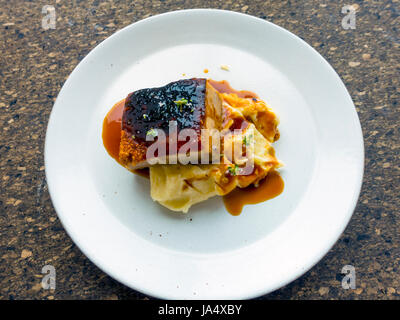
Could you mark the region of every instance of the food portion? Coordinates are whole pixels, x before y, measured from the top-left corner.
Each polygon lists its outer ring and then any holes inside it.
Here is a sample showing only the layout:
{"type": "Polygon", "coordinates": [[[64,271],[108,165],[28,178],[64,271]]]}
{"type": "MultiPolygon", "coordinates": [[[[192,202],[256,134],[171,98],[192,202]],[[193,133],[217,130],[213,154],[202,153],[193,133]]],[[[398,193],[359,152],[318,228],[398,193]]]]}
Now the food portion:
{"type": "MultiPolygon", "coordinates": [[[[115,106],[106,119],[113,119],[113,127],[109,120],[105,120],[103,126],[103,141],[108,152],[122,165],[132,172],[148,167],[151,189],[150,193],[153,200],[173,211],[187,212],[192,205],[217,195],[223,196],[226,204],[234,193],[247,196],[252,202],[240,201],[235,197],[237,204],[255,203],[255,197],[262,202],[266,182],[274,180],[276,185],[277,178],[270,179],[266,176],[279,176],[275,170],[281,165],[271,144],[279,138],[278,125],[279,121],[274,112],[255,94],[249,91],[239,91],[232,89],[226,81],[218,81],[197,78],[172,82],[163,87],[139,90],[131,93],[126,99],[115,106]],[[120,135],[119,140],[114,136],[118,130],[118,119],[120,123],[120,135]],[[248,189],[259,196],[248,197],[248,189]],[[109,138],[111,131],[115,138],[109,138]],[[120,117],[115,116],[119,111],[120,117]]],[[[237,214],[241,209],[234,210],[226,205],[230,212],[237,214]]]]}
{"type": "MultiPolygon", "coordinates": [[[[190,143],[201,145],[201,129],[218,129],[221,121],[221,100],[214,88],[207,84],[206,79],[199,79],[195,78],[176,81],[168,84],[164,87],[138,90],[128,95],[126,99],[122,119],[121,141],[119,155],[120,163],[131,170],[149,166],[147,155],[148,148],[155,141],[148,141],[147,136],[159,137],[159,130],[168,134],[164,136],[166,148],[162,154],[155,154],[159,158],[167,158],[171,154],[170,149],[175,148],[173,154],[177,153],[185,141],[177,141],[176,147],[170,144],[170,121],[176,122],[177,135],[184,129],[190,129],[194,131],[195,136],[190,143]]],[[[209,154],[210,150],[204,146],[198,151],[209,154]]]]}

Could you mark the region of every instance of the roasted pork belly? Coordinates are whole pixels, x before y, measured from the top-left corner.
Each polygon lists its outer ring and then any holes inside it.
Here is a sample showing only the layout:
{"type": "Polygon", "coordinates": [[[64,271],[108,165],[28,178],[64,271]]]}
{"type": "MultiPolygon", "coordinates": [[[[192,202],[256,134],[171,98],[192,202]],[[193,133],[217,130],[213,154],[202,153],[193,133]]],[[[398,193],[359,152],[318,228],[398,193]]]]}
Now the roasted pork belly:
{"type": "Polygon", "coordinates": [[[175,123],[177,136],[183,129],[192,129],[196,136],[190,143],[197,143],[199,152],[210,153],[209,144],[201,144],[201,129],[219,129],[221,121],[221,113],[222,102],[219,95],[213,87],[208,84],[206,79],[198,78],[193,78],[172,82],[162,87],[142,89],[129,94],[125,101],[125,106],[122,119],[121,138],[119,157],[119,162],[130,170],[148,166],[147,150],[155,139],[162,139],[157,130],[162,130],[165,134],[164,138],[166,147],[165,154],[156,154],[156,158],[168,158],[171,153],[170,149],[179,150],[181,146],[187,142],[178,140],[176,146],[171,146],[169,138],[171,121],[175,123]],[[148,135],[154,135],[153,141],[145,141],[148,135]]]}

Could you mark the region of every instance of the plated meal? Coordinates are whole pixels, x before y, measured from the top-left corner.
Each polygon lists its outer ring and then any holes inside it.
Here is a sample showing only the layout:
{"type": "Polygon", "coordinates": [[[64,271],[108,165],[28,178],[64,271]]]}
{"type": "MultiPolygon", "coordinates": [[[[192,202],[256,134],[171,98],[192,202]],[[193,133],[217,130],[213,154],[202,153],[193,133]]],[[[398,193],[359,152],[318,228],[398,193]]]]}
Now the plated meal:
{"type": "Polygon", "coordinates": [[[109,111],[103,122],[103,143],[108,153],[121,165],[132,172],[150,178],[150,194],[153,200],[173,211],[186,213],[191,206],[217,195],[222,196],[227,210],[234,215],[240,214],[244,205],[258,203],[279,195],[283,190],[283,182],[277,170],[282,164],[275,155],[272,143],[279,139],[278,118],[271,108],[256,94],[250,91],[239,91],[232,88],[227,81],[218,81],[202,78],[193,78],[174,81],[162,87],[141,89],[131,93],[109,111]]]}

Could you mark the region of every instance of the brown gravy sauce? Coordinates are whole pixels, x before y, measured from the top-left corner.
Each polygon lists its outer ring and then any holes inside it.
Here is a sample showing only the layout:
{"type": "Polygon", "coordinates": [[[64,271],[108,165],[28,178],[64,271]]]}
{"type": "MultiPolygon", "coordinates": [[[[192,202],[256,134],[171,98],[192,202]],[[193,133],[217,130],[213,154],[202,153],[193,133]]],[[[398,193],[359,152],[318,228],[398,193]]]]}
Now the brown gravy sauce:
{"type": "MultiPolygon", "coordinates": [[[[284,182],[278,172],[272,171],[260,182],[258,187],[250,186],[246,188],[237,188],[223,197],[223,201],[228,212],[234,215],[239,215],[242,211],[244,205],[260,203],[273,198],[281,194],[284,188],[284,182]]],[[[121,135],[121,130],[122,116],[125,103],[125,98],[115,104],[105,117],[103,123],[102,137],[104,146],[110,156],[119,162],[119,150],[121,135]]],[[[243,90],[239,91],[232,88],[227,81],[217,81],[208,79],[209,83],[217,90],[222,93],[234,93],[243,98],[250,98],[259,99],[258,95],[250,91],[243,90]]],[[[149,168],[135,170],[134,173],[143,177],[149,178],[149,168]]]]}
{"type": "Polygon", "coordinates": [[[122,116],[124,108],[125,102],[125,98],[115,104],[112,108],[107,114],[103,121],[103,125],[102,134],[103,144],[106,150],[112,158],[119,162],[119,151],[121,136],[121,130],[122,116]]]}

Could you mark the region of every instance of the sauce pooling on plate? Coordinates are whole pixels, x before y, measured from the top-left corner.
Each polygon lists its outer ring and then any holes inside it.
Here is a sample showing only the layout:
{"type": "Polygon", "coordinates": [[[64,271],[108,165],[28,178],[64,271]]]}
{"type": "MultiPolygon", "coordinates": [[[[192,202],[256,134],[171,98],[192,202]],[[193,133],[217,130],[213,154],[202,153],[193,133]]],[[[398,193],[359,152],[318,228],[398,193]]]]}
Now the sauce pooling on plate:
{"type": "Polygon", "coordinates": [[[272,171],[260,182],[258,188],[252,185],[248,187],[244,188],[237,188],[232,191],[223,197],[223,200],[227,211],[233,215],[239,215],[242,211],[244,205],[251,204],[255,204],[263,202],[271,199],[276,197],[282,193],[284,188],[284,183],[281,177],[278,172],[272,171]]]}

